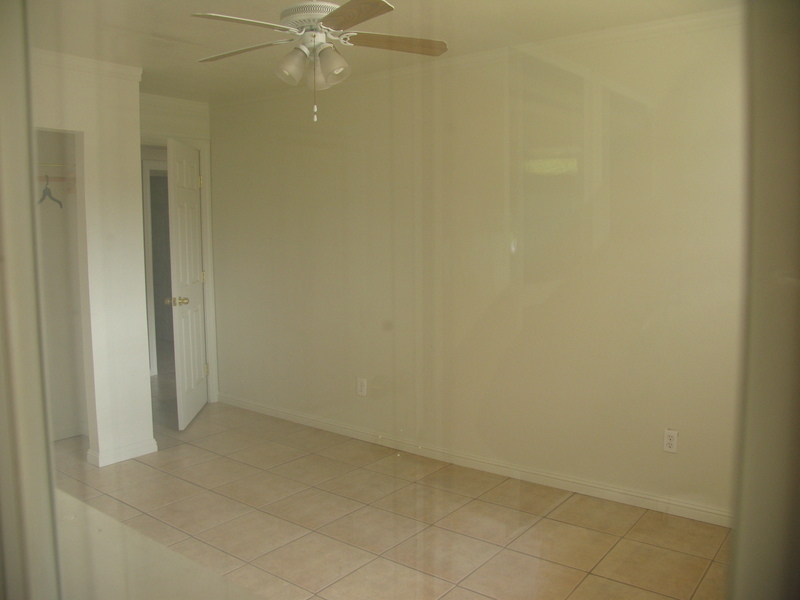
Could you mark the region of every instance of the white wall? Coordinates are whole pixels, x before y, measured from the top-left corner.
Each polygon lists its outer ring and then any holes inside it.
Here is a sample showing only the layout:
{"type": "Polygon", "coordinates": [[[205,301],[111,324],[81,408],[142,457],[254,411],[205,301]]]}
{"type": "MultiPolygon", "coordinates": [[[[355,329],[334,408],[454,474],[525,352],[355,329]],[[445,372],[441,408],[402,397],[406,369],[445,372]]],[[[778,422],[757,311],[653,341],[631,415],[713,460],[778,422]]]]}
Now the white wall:
{"type": "Polygon", "coordinates": [[[208,103],[172,98],[150,94],[140,94],[141,138],[142,145],[166,146],[166,141],[169,137],[194,140],[208,140],[210,135],[209,108],[208,103]]]}
{"type": "Polygon", "coordinates": [[[81,305],[84,335],[83,346],[90,448],[87,456],[92,463],[102,466],[157,450],[152,427],[144,273],[144,263],[139,138],[139,69],[46,52],[38,51],[33,54],[32,75],[33,118],[35,127],[73,132],[82,140],[77,153],[77,163],[81,305]]]}
{"type": "Polygon", "coordinates": [[[312,124],[308,91],[212,109],[215,257],[221,400],[498,472],[720,523],[730,522],[741,341],[744,213],[743,65],[740,15],[727,12],[551,44],[438,62],[383,78],[356,78],[318,95],[320,123],[312,124]],[[664,428],[680,430],[680,452],[670,455],[661,449],[664,428]],[[355,395],[356,377],[368,378],[368,397],[355,395]]]}

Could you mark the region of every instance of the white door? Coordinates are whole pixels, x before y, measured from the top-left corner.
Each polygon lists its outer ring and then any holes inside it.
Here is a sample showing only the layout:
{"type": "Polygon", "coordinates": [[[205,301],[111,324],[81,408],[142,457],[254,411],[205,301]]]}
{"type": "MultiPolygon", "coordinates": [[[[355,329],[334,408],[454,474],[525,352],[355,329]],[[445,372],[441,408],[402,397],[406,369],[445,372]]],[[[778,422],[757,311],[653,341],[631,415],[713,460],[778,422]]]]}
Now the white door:
{"type": "Polygon", "coordinates": [[[177,392],[178,428],[184,430],[208,401],[204,298],[204,283],[205,277],[202,258],[202,231],[200,185],[199,151],[175,140],[170,139],[167,146],[168,160],[168,191],[172,296],[175,364],[177,392]]]}

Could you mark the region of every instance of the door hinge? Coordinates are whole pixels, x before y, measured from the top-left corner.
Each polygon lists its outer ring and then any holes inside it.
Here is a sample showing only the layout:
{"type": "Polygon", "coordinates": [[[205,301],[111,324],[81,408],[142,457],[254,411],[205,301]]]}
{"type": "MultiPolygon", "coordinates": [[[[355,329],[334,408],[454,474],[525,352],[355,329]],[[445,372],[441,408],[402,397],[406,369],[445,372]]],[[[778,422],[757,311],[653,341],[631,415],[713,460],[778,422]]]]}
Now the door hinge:
{"type": "Polygon", "coordinates": [[[204,176],[200,175],[198,177],[198,182],[199,188],[203,189],[203,177],[204,176]]]}
{"type": "Polygon", "coordinates": [[[205,373],[207,376],[210,375],[210,369],[209,364],[205,364],[205,373]]]}
{"type": "Polygon", "coordinates": [[[201,283],[205,283],[206,281],[206,273],[207,272],[203,271],[201,273],[201,283]]]}

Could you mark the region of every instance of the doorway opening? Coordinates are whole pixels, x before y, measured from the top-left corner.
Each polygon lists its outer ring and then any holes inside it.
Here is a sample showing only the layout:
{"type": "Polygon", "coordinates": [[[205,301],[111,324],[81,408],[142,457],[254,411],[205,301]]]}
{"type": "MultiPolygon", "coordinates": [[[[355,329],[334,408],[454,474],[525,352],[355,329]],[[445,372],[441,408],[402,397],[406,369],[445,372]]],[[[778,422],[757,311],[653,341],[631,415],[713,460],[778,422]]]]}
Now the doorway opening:
{"type": "Polygon", "coordinates": [[[37,188],[36,220],[41,302],[42,350],[44,357],[43,379],[51,413],[51,436],[54,441],[88,434],[85,358],[90,354],[86,350],[84,337],[86,314],[81,275],[82,233],[79,225],[82,211],[81,156],[81,133],[39,129],[36,134],[37,188]]]}
{"type": "Polygon", "coordinates": [[[149,261],[152,285],[149,291],[149,304],[152,308],[149,328],[151,359],[151,384],[153,419],[153,425],[177,430],[177,399],[172,306],[166,304],[166,298],[172,298],[169,223],[168,178],[165,160],[163,165],[158,161],[147,161],[144,166],[145,180],[145,201],[149,209],[149,230],[148,239],[151,251],[149,261]]]}
{"type": "Polygon", "coordinates": [[[184,430],[208,401],[208,368],[205,333],[205,274],[203,253],[202,209],[199,150],[171,138],[165,147],[142,147],[143,202],[145,227],[145,253],[152,406],[154,430],[184,430]]]}

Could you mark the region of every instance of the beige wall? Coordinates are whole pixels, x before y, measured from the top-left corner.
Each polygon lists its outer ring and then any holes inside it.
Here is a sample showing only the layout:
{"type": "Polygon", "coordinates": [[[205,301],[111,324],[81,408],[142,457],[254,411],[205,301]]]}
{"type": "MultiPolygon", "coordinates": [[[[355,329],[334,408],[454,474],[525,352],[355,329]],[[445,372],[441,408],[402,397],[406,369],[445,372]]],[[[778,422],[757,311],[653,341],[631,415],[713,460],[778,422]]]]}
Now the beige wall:
{"type": "Polygon", "coordinates": [[[311,122],[311,93],[303,88],[280,97],[212,109],[215,255],[220,399],[497,472],[722,523],[730,520],[742,313],[744,198],[742,45],[739,14],[727,12],[540,47],[511,49],[464,59],[421,62],[421,67],[381,78],[356,78],[318,95],[320,123],[311,122]],[[661,449],[664,428],[680,430],[680,452],[670,455],[661,449]],[[368,378],[367,398],[355,395],[358,377],[368,378]]]}

